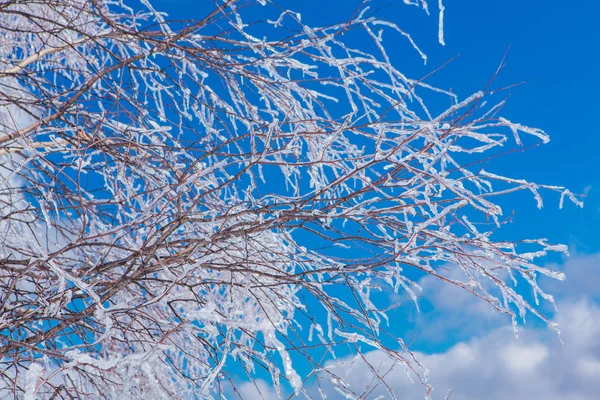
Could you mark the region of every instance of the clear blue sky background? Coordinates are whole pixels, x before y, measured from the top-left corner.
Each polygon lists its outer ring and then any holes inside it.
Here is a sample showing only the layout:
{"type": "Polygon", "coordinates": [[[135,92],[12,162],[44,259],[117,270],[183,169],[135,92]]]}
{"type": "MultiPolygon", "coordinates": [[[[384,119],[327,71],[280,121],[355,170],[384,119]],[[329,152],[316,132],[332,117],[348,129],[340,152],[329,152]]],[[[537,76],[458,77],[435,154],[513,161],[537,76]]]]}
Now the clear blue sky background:
{"type": "MultiPolygon", "coordinates": [[[[563,323],[576,325],[577,331],[566,329],[566,340],[582,344],[576,349],[562,347],[535,326],[519,343],[530,350],[521,352],[529,359],[539,359],[545,373],[521,371],[521,376],[532,374],[528,384],[522,386],[509,373],[491,376],[489,384],[483,371],[481,396],[472,382],[462,388],[462,377],[439,374],[438,386],[456,387],[457,399],[539,399],[589,398],[586,393],[599,393],[600,387],[591,383],[600,381],[600,348],[596,344],[582,350],[588,336],[600,334],[600,323],[579,325],[568,318],[581,314],[584,322],[600,318],[600,256],[600,132],[595,120],[600,114],[600,0],[561,1],[557,0],[445,0],[445,48],[437,42],[437,1],[430,0],[431,17],[426,16],[419,8],[406,6],[402,0],[377,1],[371,5],[377,16],[392,20],[409,33],[429,58],[426,66],[403,38],[390,32],[384,34],[384,44],[399,68],[412,78],[420,78],[458,54],[459,58],[426,81],[435,86],[453,90],[461,99],[483,88],[495,71],[506,49],[510,46],[506,66],[496,81],[498,87],[525,81],[523,85],[510,89],[510,98],[502,114],[510,120],[542,129],[551,135],[551,142],[523,153],[511,154],[496,163],[494,171],[537,182],[567,186],[575,193],[586,193],[584,210],[566,202],[563,210],[558,210],[558,196],[546,195],[544,210],[538,210],[531,196],[517,196],[505,206],[505,214],[515,211],[514,223],[503,228],[504,234],[512,238],[548,237],[552,242],[569,244],[573,256],[570,261],[560,260],[557,268],[564,268],[572,279],[553,288],[560,305],[570,312],[563,314],[563,323]],[[586,372],[583,359],[597,360],[598,375],[589,382],[583,380],[586,372]],[[540,397],[535,397],[527,391],[539,384],[540,397]],[[536,350],[547,349],[546,357],[536,358],[536,350]],[[579,377],[565,375],[564,369],[578,371],[579,377]]],[[[456,314],[443,303],[454,296],[431,282],[423,282],[426,289],[433,290],[433,299],[423,315],[408,315],[415,325],[430,328],[414,335],[416,348],[451,363],[457,362],[450,349],[461,340],[475,354],[485,342],[488,349],[501,348],[497,360],[505,360],[513,343],[494,337],[497,328],[508,321],[499,322],[467,300],[458,305],[473,307],[473,313],[456,314]]],[[[280,4],[301,13],[303,23],[319,26],[347,20],[360,2],[353,0],[281,0],[280,4]]],[[[206,14],[207,0],[154,0],[156,8],[168,11],[173,18],[199,18],[206,14]]],[[[473,361],[471,376],[486,368],[473,361]]],[[[492,356],[484,366],[494,365],[500,371],[504,361],[495,364],[492,356]]]]}

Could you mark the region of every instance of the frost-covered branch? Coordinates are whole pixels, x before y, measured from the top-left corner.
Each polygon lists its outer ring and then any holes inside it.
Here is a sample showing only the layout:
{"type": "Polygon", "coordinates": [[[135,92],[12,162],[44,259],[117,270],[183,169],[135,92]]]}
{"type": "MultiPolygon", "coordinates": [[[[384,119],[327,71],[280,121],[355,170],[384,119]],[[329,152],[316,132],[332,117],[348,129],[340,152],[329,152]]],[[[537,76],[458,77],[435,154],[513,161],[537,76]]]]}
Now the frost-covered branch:
{"type": "MultiPolygon", "coordinates": [[[[427,372],[402,341],[387,330],[388,314],[396,305],[375,296],[376,291],[405,292],[417,302],[418,279],[426,273],[471,292],[516,321],[528,312],[547,319],[514,288],[518,280],[526,281],[536,297],[553,301],[536,283],[539,273],[559,279],[563,276],[538,265],[534,260],[550,251],[567,250],[543,240],[495,241],[491,233],[506,222],[496,197],[529,190],[541,206],[541,192],[556,192],[580,204],[566,188],[532,183],[483,168],[478,163],[505,148],[529,140],[547,141],[546,133],[498,117],[501,105],[487,89],[464,99],[404,75],[389,62],[382,35],[399,35],[420,51],[409,35],[392,22],[367,16],[367,3],[348,21],[333,26],[309,27],[294,10],[283,10],[269,1],[217,1],[194,21],[173,21],[143,0],[142,7],[115,0],[14,1],[0,6],[0,246],[0,395],[33,398],[218,398],[235,394],[235,384],[268,373],[281,398],[291,390],[313,397],[309,385],[329,382],[348,398],[358,398],[325,363],[345,344],[360,356],[363,346],[380,349],[427,386],[427,372]],[[374,42],[375,54],[354,46],[341,35],[352,28],[374,42]],[[430,96],[448,96],[453,105],[446,110],[428,110],[430,96]],[[248,24],[251,7],[259,7],[264,23],[248,24]],[[449,266],[463,271],[464,280],[450,279],[444,272],[449,266]]],[[[444,7],[439,1],[441,43],[444,7]]],[[[426,1],[404,1],[427,9],[426,1]]]]}

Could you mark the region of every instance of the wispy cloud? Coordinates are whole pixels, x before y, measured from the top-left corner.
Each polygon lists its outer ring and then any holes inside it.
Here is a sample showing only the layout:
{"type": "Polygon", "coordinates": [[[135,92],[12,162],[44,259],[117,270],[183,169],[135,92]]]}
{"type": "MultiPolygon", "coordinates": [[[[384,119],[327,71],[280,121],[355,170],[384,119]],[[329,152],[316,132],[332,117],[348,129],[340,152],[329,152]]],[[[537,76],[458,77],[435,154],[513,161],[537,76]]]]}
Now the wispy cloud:
{"type": "MultiPolygon", "coordinates": [[[[415,354],[430,371],[430,383],[434,388],[432,399],[443,399],[451,388],[451,400],[543,400],[580,400],[596,398],[600,390],[600,320],[600,254],[571,257],[562,268],[567,273],[568,281],[555,285],[547,281],[545,286],[557,295],[558,312],[554,318],[561,325],[563,345],[557,335],[544,327],[522,326],[516,338],[511,326],[506,326],[507,319],[492,311],[488,306],[469,295],[427,279],[422,281],[423,294],[434,308],[421,318],[419,331],[425,332],[421,339],[430,340],[435,336],[448,338],[448,333],[459,331],[470,338],[457,342],[445,351],[415,354]]],[[[425,389],[419,382],[411,383],[403,369],[397,366],[390,371],[391,363],[383,352],[371,351],[362,359],[357,359],[352,367],[336,367],[335,371],[355,393],[362,393],[368,388],[364,399],[389,398],[390,389],[399,399],[416,399],[424,397],[425,389]],[[386,377],[385,381],[390,388],[385,387],[373,380],[373,371],[386,377]]],[[[333,388],[329,388],[334,398],[333,388]]]]}
{"type": "MultiPolygon", "coordinates": [[[[499,328],[485,335],[455,345],[445,352],[429,354],[416,353],[418,357],[430,370],[430,382],[434,388],[432,399],[443,399],[448,390],[452,389],[451,400],[537,400],[594,399],[600,391],[600,345],[596,339],[600,334],[600,307],[587,299],[572,303],[561,303],[561,312],[558,319],[563,328],[563,346],[555,334],[546,330],[528,329],[521,330],[518,339],[509,327],[499,328]]],[[[389,372],[392,363],[381,351],[373,351],[366,354],[365,360],[359,358],[350,370],[335,370],[356,393],[361,393],[370,383],[376,383],[371,367],[381,375],[387,374],[385,381],[398,399],[416,399],[424,397],[424,387],[419,383],[412,383],[401,368],[396,368],[389,372]]],[[[388,390],[381,385],[371,387],[370,394],[364,399],[389,398],[388,390]]]]}
{"type": "Polygon", "coordinates": [[[253,382],[245,382],[240,384],[237,388],[238,394],[242,399],[253,400],[262,400],[277,399],[278,397],[275,391],[268,383],[260,379],[258,379],[253,382]]]}

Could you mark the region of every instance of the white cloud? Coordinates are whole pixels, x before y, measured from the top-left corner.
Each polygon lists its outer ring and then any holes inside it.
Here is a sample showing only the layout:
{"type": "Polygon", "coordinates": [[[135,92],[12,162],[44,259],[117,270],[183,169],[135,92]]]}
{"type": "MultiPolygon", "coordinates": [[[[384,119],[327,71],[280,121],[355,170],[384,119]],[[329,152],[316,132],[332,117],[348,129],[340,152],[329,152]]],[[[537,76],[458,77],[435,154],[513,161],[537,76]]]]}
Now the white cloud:
{"type": "Polygon", "coordinates": [[[596,379],[600,379],[600,361],[595,359],[583,358],[577,362],[577,366],[578,372],[585,376],[587,375],[596,379]]]}
{"type": "Polygon", "coordinates": [[[559,298],[578,298],[586,296],[600,301],[600,253],[585,255],[578,255],[569,257],[563,265],[552,264],[548,266],[552,269],[560,269],[564,271],[566,276],[566,281],[560,282],[544,277],[541,281],[544,287],[548,292],[556,294],[559,298]]]}
{"type": "MultiPolygon", "coordinates": [[[[410,332],[415,336],[414,342],[417,346],[422,344],[437,345],[454,341],[462,341],[474,336],[480,336],[503,326],[507,323],[507,316],[496,311],[489,304],[464,290],[456,286],[448,284],[435,277],[428,275],[417,282],[422,289],[420,304],[430,304],[431,311],[414,315],[414,330],[410,332]]],[[[541,288],[547,293],[553,294],[558,301],[563,303],[583,298],[587,298],[600,303],[600,253],[592,254],[571,256],[560,264],[553,263],[547,266],[551,270],[564,271],[567,277],[566,281],[559,281],[543,276],[539,279],[541,288]]],[[[555,309],[550,302],[542,301],[539,308],[547,317],[553,317],[555,309]]],[[[464,275],[460,269],[448,267],[447,277],[458,280],[464,280],[464,275]]],[[[582,316],[580,324],[588,320],[587,316],[582,316]]],[[[536,320],[534,316],[528,314],[528,320],[536,320]]],[[[494,288],[486,287],[489,291],[494,288]]],[[[581,331],[586,331],[584,326],[581,331]]]]}
{"type": "Polygon", "coordinates": [[[269,384],[263,380],[257,379],[253,382],[244,382],[238,385],[237,390],[240,397],[244,400],[265,400],[278,399],[279,397],[269,384]]]}
{"type": "MultiPolygon", "coordinates": [[[[411,332],[414,337],[413,343],[417,346],[421,344],[435,345],[462,340],[471,336],[483,334],[506,324],[507,316],[497,311],[488,303],[459,287],[443,281],[428,274],[417,283],[423,289],[419,301],[422,309],[425,304],[430,305],[431,311],[415,314],[413,323],[414,328],[411,332]]],[[[464,273],[458,268],[449,267],[445,275],[449,279],[461,281],[466,281],[464,273]]],[[[493,293],[493,287],[485,287],[493,293]]]]}
{"type": "MultiPolygon", "coordinates": [[[[563,345],[555,333],[537,324],[533,326],[520,326],[518,339],[507,322],[507,317],[492,311],[490,305],[459,289],[442,283],[430,277],[421,280],[423,300],[431,304],[433,310],[418,317],[418,336],[423,344],[435,340],[443,343],[463,335],[463,339],[445,351],[429,353],[416,353],[417,358],[429,369],[430,383],[434,388],[432,399],[443,399],[448,389],[452,389],[450,400],[585,400],[597,398],[600,391],[600,291],[600,254],[570,257],[562,267],[554,264],[551,268],[565,270],[567,281],[558,283],[544,281],[542,287],[556,296],[558,311],[554,318],[561,326],[563,345]]],[[[389,390],[382,385],[373,388],[373,369],[381,375],[391,369],[391,363],[382,351],[370,351],[351,367],[336,367],[335,371],[356,394],[362,393],[366,386],[371,385],[370,395],[360,399],[390,398],[389,390]]],[[[398,399],[424,399],[426,389],[419,382],[411,383],[403,369],[396,366],[386,377],[385,382],[398,399]]],[[[330,398],[339,398],[334,393],[330,398]]]]}
{"type": "MultiPolygon", "coordinates": [[[[580,400],[596,398],[600,390],[600,343],[597,339],[600,335],[600,306],[584,299],[576,302],[569,301],[559,304],[562,308],[557,320],[563,328],[563,346],[556,334],[545,329],[521,329],[518,339],[510,327],[503,327],[492,331],[485,335],[455,345],[445,352],[430,354],[417,353],[417,357],[430,371],[430,382],[434,388],[432,399],[443,399],[448,389],[452,389],[451,400],[580,400]]],[[[361,393],[374,376],[367,362],[378,372],[390,370],[391,364],[383,352],[373,351],[366,354],[365,361],[358,359],[355,365],[347,371],[342,371],[340,366],[335,370],[356,393],[361,393]]],[[[419,383],[411,383],[404,371],[398,366],[384,379],[398,399],[424,399],[425,388],[419,383]]],[[[389,397],[387,389],[380,384],[364,399],[374,399],[378,396],[389,397]]]]}
{"type": "Polygon", "coordinates": [[[546,346],[539,343],[535,343],[528,345],[523,345],[514,343],[510,343],[506,348],[501,356],[505,363],[507,368],[511,373],[526,374],[533,373],[543,361],[547,359],[549,354],[548,349],[546,346]]]}

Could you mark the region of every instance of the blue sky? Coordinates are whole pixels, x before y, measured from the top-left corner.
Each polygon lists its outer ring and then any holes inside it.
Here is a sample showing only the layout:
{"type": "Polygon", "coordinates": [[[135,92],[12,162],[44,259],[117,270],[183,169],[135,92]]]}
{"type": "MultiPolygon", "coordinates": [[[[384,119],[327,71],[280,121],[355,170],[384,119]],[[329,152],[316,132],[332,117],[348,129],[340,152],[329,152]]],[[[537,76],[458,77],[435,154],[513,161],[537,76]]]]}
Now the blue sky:
{"type": "MultiPolygon", "coordinates": [[[[600,144],[600,136],[592,120],[600,103],[595,94],[600,91],[600,53],[596,50],[600,39],[600,24],[595,20],[600,13],[600,1],[586,0],[565,2],[558,0],[505,0],[501,1],[445,0],[445,47],[437,42],[437,2],[430,1],[431,16],[416,7],[407,7],[402,0],[372,1],[371,9],[375,15],[391,20],[410,33],[429,59],[425,66],[419,56],[399,35],[387,34],[384,43],[394,62],[404,72],[413,78],[422,77],[455,56],[461,55],[447,67],[430,77],[426,82],[445,89],[450,89],[462,99],[483,88],[495,71],[509,46],[506,66],[496,80],[497,87],[526,82],[506,92],[511,95],[503,113],[506,118],[530,126],[541,128],[551,135],[551,142],[526,152],[509,155],[503,159],[501,167],[503,172],[538,182],[567,186],[576,193],[587,193],[583,211],[570,204],[561,211],[557,210],[558,199],[549,195],[542,211],[538,211],[533,200],[523,202],[514,207],[516,214],[515,225],[506,227],[505,233],[547,237],[553,241],[569,244],[575,251],[588,253],[600,250],[600,168],[597,164],[596,150],[600,144]]],[[[317,26],[348,20],[360,2],[355,0],[305,1],[284,0],[277,3],[301,13],[303,22],[317,26]]],[[[202,3],[194,0],[155,0],[155,7],[168,12],[173,19],[200,18],[207,12],[202,3]]]]}
{"type": "MultiPolygon", "coordinates": [[[[395,64],[412,79],[424,76],[453,57],[461,56],[427,80],[429,84],[456,92],[461,99],[483,88],[493,74],[508,47],[507,63],[495,83],[499,87],[526,82],[509,90],[510,98],[502,114],[510,120],[543,129],[551,135],[551,142],[522,153],[511,154],[496,163],[495,171],[541,183],[569,186],[574,193],[586,193],[584,209],[565,203],[564,210],[558,210],[558,196],[547,195],[544,209],[538,210],[531,196],[516,196],[504,207],[515,212],[514,223],[503,228],[503,235],[513,238],[546,237],[551,241],[568,244],[572,255],[569,259],[559,258],[546,261],[567,272],[567,281],[559,284],[548,281],[547,285],[556,296],[560,312],[555,317],[563,326],[565,345],[561,345],[556,337],[538,324],[530,323],[523,328],[519,340],[513,336],[507,319],[492,313],[485,305],[426,278],[422,282],[426,306],[420,315],[409,309],[400,314],[411,324],[414,348],[422,352],[423,361],[430,367],[438,399],[451,386],[454,390],[453,400],[498,399],[588,399],[600,390],[600,347],[593,338],[600,333],[600,171],[597,154],[600,138],[594,119],[600,105],[597,95],[600,90],[600,24],[596,21],[600,11],[599,1],[519,0],[486,1],[478,0],[445,0],[445,48],[437,42],[437,1],[430,1],[431,17],[415,7],[407,7],[402,0],[374,1],[372,7],[377,15],[391,20],[410,33],[429,59],[426,66],[401,37],[384,36],[384,43],[395,64]]],[[[322,25],[343,21],[351,16],[359,1],[296,1],[286,0],[278,3],[301,13],[303,21],[309,25],[322,25]]],[[[200,2],[189,0],[156,0],[156,8],[166,10],[175,18],[201,17],[204,13],[200,2]]],[[[409,386],[400,375],[393,386],[408,399],[422,398],[418,385],[409,386]]],[[[347,376],[350,384],[361,386],[360,366],[347,376]]],[[[244,386],[249,398],[261,398],[253,386],[244,386]]],[[[265,382],[261,390],[263,398],[269,398],[269,385],[265,382]]],[[[369,355],[377,360],[378,352],[369,355]]]]}
{"type": "MultiPolygon", "coordinates": [[[[552,195],[547,198],[545,210],[538,211],[533,200],[526,200],[516,208],[515,226],[507,227],[506,233],[540,236],[571,245],[572,249],[583,252],[600,251],[600,196],[598,187],[600,175],[597,152],[600,141],[598,129],[593,122],[600,103],[596,95],[600,90],[600,54],[597,50],[600,37],[600,26],[596,19],[600,12],[600,2],[591,0],[565,2],[557,0],[445,1],[445,48],[437,42],[437,2],[430,2],[431,17],[415,7],[406,7],[402,0],[373,2],[372,8],[382,7],[375,14],[395,21],[412,36],[428,57],[427,65],[423,65],[418,55],[405,43],[397,43],[403,39],[389,35],[385,43],[393,59],[411,78],[421,77],[460,53],[459,58],[427,81],[445,90],[450,88],[462,98],[482,89],[495,71],[509,45],[506,66],[496,81],[498,87],[525,82],[509,91],[510,98],[502,114],[508,119],[543,129],[552,136],[550,144],[506,157],[501,167],[504,172],[538,182],[568,186],[576,193],[587,192],[586,207],[582,210],[569,204],[560,212],[552,195]]],[[[306,23],[324,24],[350,15],[358,1],[333,1],[319,2],[319,10],[311,9],[312,0],[303,2],[302,16],[306,23]]],[[[302,8],[298,3],[293,9],[302,8]]]]}
{"type": "Polygon", "coordinates": [[[593,252],[600,250],[600,204],[598,190],[600,171],[596,149],[600,142],[594,119],[600,103],[595,95],[600,89],[600,55],[597,50],[600,37],[600,27],[594,16],[600,12],[600,3],[592,0],[574,1],[518,1],[512,0],[496,2],[466,0],[458,2],[447,1],[446,29],[446,48],[434,47],[429,53],[433,66],[458,52],[461,56],[454,66],[448,68],[446,81],[453,85],[460,94],[462,87],[467,92],[476,90],[492,71],[503,51],[510,45],[507,65],[500,78],[501,83],[508,84],[526,81],[524,85],[511,90],[511,97],[504,111],[506,118],[543,129],[551,135],[551,142],[524,154],[518,154],[506,160],[506,168],[526,178],[568,186],[580,193],[587,191],[586,206],[582,211],[570,206],[559,212],[550,198],[543,212],[537,212],[531,207],[517,210],[514,232],[540,234],[572,246],[572,251],[593,252]]]}

